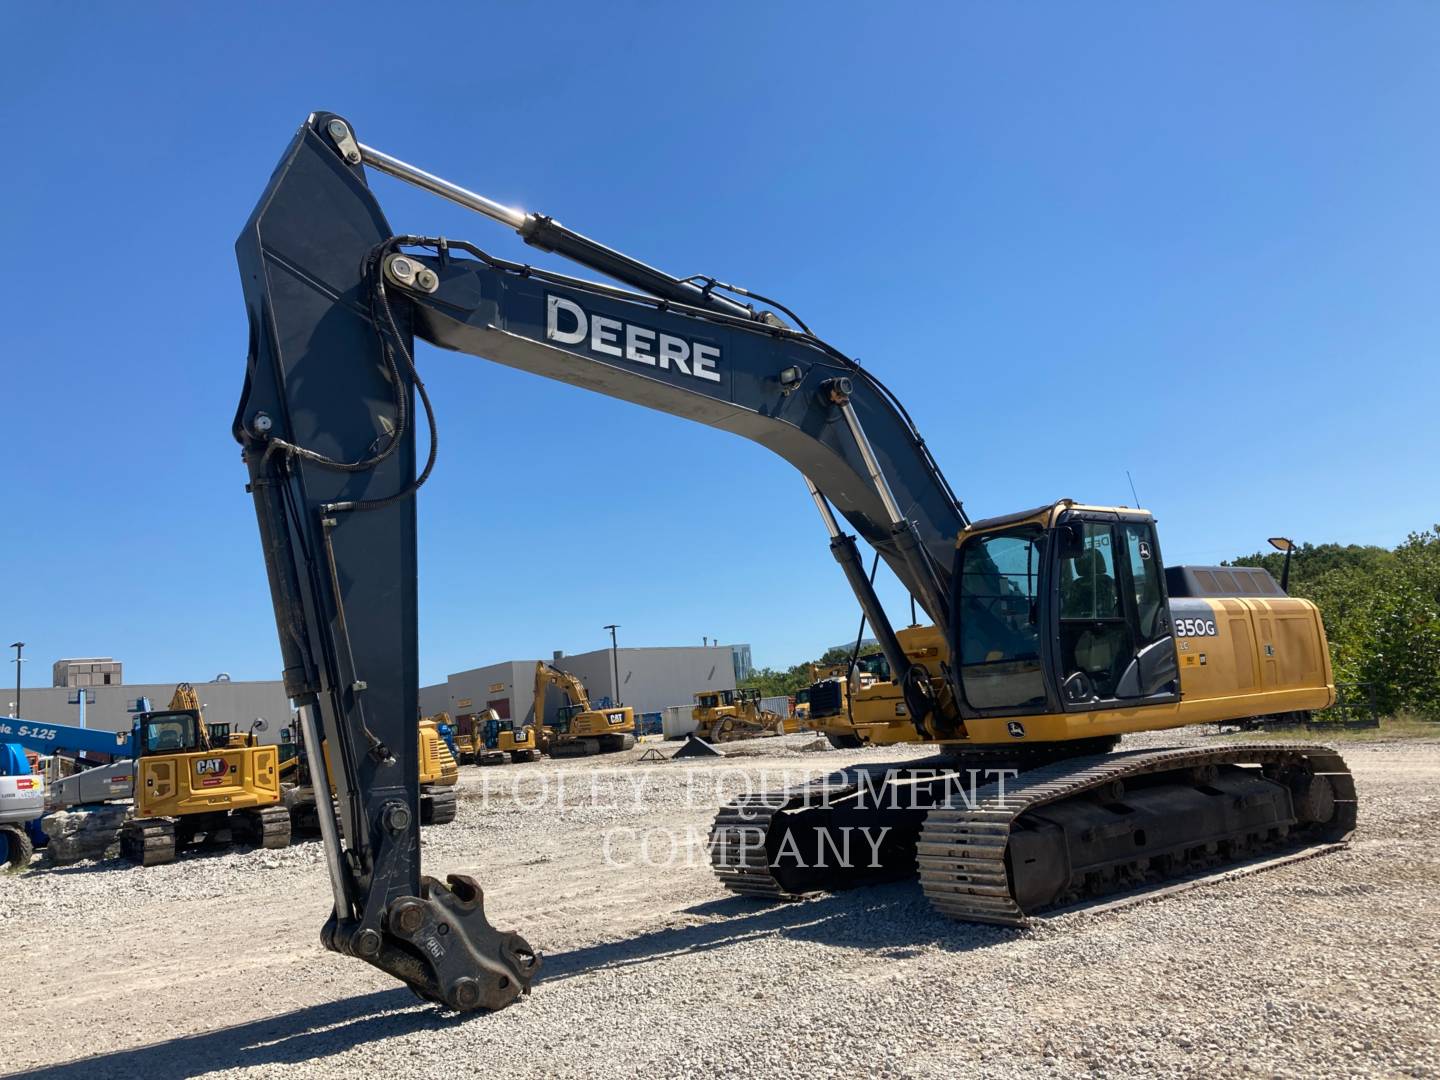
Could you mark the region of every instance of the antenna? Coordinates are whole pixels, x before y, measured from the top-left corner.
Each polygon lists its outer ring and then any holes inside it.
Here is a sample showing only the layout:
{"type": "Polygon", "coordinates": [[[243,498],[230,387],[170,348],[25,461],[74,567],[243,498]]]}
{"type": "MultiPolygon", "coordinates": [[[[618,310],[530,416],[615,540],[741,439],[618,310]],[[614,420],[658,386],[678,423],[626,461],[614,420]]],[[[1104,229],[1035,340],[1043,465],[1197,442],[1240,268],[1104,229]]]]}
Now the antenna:
{"type": "Polygon", "coordinates": [[[1127,468],[1126,472],[1127,480],[1131,489],[1132,495],[1135,501],[1135,508],[1140,509],[1140,502],[1129,470],[1127,468]]]}

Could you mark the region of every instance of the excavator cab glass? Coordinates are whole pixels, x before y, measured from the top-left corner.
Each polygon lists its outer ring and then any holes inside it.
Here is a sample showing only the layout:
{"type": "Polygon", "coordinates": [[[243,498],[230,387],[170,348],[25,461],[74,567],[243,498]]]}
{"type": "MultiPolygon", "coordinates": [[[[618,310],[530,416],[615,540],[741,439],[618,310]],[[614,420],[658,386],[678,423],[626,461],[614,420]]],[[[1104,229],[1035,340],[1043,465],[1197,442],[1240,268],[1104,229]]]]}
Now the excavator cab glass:
{"type": "Polygon", "coordinates": [[[575,704],[568,704],[557,708],[557,719],[554,728],[561,733],[568,733],[575,718],[587,710],[581,705],[575,704]]]}
{"type": "Polygon", "coordinates": [[[961,677],[967,700],[977,710],[1043,707],[1047,697],[1042,665],[1038,604],[1046,545],[1044,530],[1033,528],[972,538],[962,547],[959,570],[958,630],[961,677]]]}
{"type": "Polygon", "coordinates": [[[855,667],[862,675],[868,675],[878,682],[892,682],[892,675],[890,665],[883,653],[876,653],[857,660],[855,667]]]}
{"type": "Polygon", "coordinates": [[[961,684],[968,707],[979,715],[1087,710],[1171,701],[1178,697],[1178,670],[1154,522],[1141,513],[1127,519],[1123,511],[1073,511],[1050,530],[1034,523],[965,539],[958,555],[956,618],[961,684]]]}
{"type": "Polygon", "coordinates": [[[142,755],[146,756],[195,751],[200,749],[197,717],[192,712],[165,712],[148,714],[140,720],[140,743],[142,755]]]}

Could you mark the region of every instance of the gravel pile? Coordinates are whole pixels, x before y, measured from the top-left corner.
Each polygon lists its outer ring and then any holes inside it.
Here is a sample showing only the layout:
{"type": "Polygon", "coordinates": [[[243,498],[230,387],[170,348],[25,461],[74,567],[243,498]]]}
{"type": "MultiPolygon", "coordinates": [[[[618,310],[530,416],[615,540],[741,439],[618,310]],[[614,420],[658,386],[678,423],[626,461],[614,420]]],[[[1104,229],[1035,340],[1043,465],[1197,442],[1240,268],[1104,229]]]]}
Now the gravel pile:
{"type": "Polygon", "coordinates": [[[9,985],[7,1067],[57,1079],[138,1076],[354,1077],[829,1076],[1435,1076],[1440,1052],[1440,742],[1347,746],[1362,798],[1361,828],[1347,851],[1104,914],[1061,914],[1023,932],[955,924],[933,914],[912,882],[776,906],[728,897],[710,875],[702,843],[716,803],[760,781],[813,778],[846,763],[922,757],[904,748],[837,753],[805,751],[806,737],[766,740],[760,752],[694,764],[635,764],[637,755],[463,770],[457,821],[422,831],[427,873],[472,872],[485,885],[491,921],[521,931],[546,957],[534,994],[495,1016],[444,1016],[362,963],[325,952],[315,939],[330,899],[319,845],[193,857],[143,870],[108,861],[0,877],[5,958],[27,975],[9,985]]]}

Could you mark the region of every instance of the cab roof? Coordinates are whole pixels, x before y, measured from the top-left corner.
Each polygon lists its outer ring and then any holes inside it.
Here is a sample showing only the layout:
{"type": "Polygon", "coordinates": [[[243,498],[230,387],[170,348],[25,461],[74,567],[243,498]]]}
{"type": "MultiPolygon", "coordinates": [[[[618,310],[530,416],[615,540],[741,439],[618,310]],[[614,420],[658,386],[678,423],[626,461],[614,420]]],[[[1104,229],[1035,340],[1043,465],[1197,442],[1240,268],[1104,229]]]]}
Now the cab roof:
{"type": "Polygon", "coordinates": [[[1064,513],[1073,512],[1114,515],[1125,520],[1153,520],[1153,515],[1147,510],[1122,506],[1118,507],[1086,504],[1070,499],[1061,499],[1056,502],[1020,512],[972,521],[959,535],[959,539],[976,534],[993,532],[1018,525],[1032,522],[1048,529],[1054,525],[1064,513]]]}

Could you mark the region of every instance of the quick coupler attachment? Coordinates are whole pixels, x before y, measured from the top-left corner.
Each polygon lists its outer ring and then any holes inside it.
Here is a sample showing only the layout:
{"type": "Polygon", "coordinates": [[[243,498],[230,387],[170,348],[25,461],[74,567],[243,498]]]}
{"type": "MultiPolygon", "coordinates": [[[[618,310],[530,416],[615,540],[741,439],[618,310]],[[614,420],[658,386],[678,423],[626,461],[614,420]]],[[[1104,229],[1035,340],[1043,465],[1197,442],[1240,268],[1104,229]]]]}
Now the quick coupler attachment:
{"type": "Polygon", "coordinates": [[[333,918],[321,936],[327,946],[368,961],[406,983],[418,996],[456,1011],[499,1010],[529,991],[542,960],[519,934],[494,929],[484,914],[482,889],[472,877],[450,874],[445,885],[430,877],[421,877],[419,897],[400,897],[387,905],[383,930],[361,929],[342,944],[333,940],[337,933],[333,918]]]}

